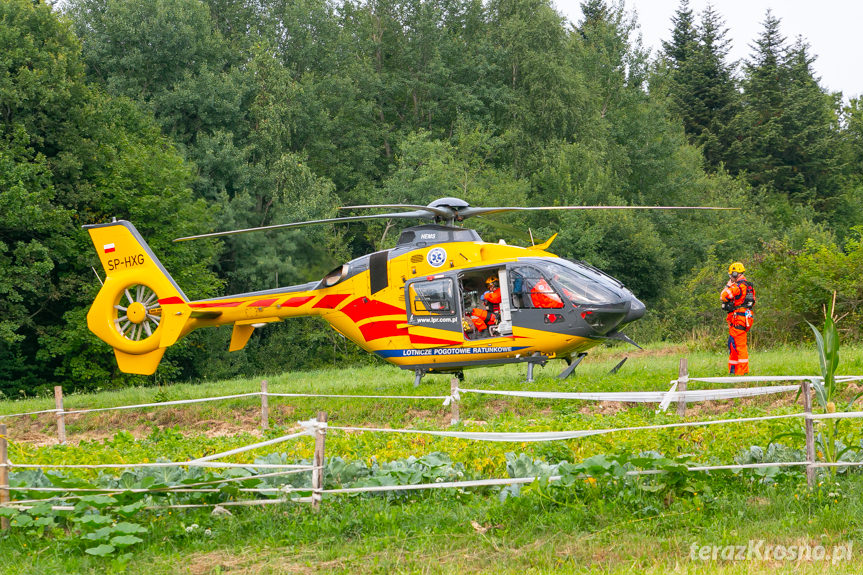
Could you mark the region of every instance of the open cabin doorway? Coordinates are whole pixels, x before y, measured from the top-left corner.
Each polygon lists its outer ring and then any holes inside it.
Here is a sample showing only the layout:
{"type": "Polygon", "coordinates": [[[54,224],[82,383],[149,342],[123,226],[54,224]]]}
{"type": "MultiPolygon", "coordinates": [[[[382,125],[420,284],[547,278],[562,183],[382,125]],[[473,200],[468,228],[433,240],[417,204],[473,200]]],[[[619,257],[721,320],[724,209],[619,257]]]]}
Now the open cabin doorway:
{"type": "Polygon", "coordinates": [[[466,340],[477,340],[508,335],[512,334],[512,326],[509,313],[510,309],[507,292],[506,270],[502,268],[487,268],[468,271],[459,274],[459,289],[461,293],[464,332],[466,340]],[[484,298],[484,294],[497,291],[496,295],[484,298]]]}

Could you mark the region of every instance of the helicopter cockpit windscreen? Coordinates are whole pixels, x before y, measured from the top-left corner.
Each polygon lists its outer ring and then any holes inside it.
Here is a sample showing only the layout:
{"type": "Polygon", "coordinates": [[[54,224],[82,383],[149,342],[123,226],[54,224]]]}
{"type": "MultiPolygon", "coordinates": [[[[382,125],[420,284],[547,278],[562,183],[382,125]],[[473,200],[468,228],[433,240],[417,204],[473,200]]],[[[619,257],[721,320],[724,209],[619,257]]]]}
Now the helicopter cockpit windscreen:
{"type": "Polygon", "coordinates": [[[590,268],[564,259],[549,261],[542,261],[539,266],[552,282],[559,287],[563,296],[576,305],[599,305],[616,303],[629,298],[621,286],[611,277],[598,273],[590,268]]]}

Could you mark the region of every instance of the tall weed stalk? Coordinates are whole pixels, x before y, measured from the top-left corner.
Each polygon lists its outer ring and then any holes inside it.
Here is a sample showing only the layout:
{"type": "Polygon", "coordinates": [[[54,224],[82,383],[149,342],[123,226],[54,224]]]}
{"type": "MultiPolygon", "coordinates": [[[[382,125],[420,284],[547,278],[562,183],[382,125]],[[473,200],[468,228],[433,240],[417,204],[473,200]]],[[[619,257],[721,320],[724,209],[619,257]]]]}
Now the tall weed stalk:
{"type": "MultiPolygon", "coordinates": [[[[835,376],[839,361],[839,334],[836,326],[837,320],[834,316],[836,295],[835,291],[829,309],[825,309],[825,319],[823,331],[819,331],[815,326],[807,322],[814,334],[818,351],[822,381],[814,383],[816,399],[822,410],[826,413],[836,413],[835,399],[838,391],[835,376]]],[[[836,463],[848,448],[839,450],[842,445],[839,435],[841,419],[831,419],[824,422],[825,429],[822,433],[822,452],[826,462],[836,463]]],[[[836,476],[837,467],[829,467],[830,476],[836,476]]],[[[854,400],[848,404],[848,410],[853,406],[854,400]]]]}

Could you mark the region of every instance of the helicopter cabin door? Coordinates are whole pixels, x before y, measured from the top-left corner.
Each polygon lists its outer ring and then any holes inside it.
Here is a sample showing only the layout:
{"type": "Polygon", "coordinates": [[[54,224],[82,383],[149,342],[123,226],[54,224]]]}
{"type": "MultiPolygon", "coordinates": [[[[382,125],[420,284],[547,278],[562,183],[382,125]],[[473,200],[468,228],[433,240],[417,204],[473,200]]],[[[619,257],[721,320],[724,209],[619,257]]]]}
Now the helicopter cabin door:
{"type": "Polygon", "coordinates": [[[456,298],[456,288],[454,278],[439,275],[411,280],[405,286],[406,305],[409,337],[413,346],[421,348],[461,344],[463,340],[462,324],[456,298]]]}

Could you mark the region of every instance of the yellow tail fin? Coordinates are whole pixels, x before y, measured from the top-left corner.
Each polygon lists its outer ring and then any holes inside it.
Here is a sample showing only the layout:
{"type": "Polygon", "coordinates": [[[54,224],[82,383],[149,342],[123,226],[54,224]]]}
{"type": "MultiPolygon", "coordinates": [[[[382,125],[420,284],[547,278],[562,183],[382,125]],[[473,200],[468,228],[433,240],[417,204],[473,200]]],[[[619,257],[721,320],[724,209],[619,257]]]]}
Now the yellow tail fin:
{"type": "Polygon", "coordinates": [[[167,347],[174,344],[183,334],[192,310],[187,304],[188,299],[168,273],[132,224],[128,221],[120,220],[110,223],[84,226],[89,232],[107,277],[87,315],[88,327],[92,332],[114,349],[120,369],[125,372],[148,375],[154,373],[167,347]]]}

